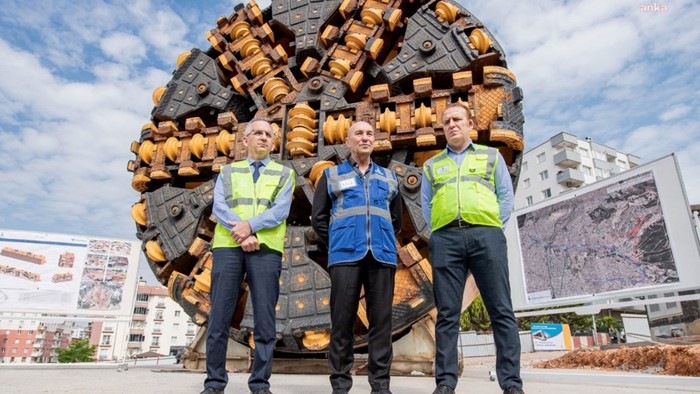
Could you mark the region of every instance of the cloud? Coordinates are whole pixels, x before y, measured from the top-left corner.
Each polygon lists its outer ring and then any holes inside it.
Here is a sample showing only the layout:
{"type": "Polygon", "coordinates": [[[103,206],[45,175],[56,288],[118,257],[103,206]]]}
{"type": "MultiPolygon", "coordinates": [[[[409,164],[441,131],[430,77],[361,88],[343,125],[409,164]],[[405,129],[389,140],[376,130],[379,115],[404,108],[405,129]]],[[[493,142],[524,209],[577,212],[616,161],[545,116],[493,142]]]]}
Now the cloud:
{"type": "Polygon", "coordinates": [[[123,64],[138,64],[146,55],[146,47],[143,41],[138,37],[134,35],[118,32],[113,32],[106,37],[100,40],[100,47],[103,53],[113,60],[123,64]]]}
{"type": "Polygon", "coordinates": [[[677,105],[670,108],[662,113],[658,118],[663,121],[668,121],[676,119],[681,117],[687,114],[691,111],[691,107],[687,105],[681,104],[682,105],[677,105]]]}

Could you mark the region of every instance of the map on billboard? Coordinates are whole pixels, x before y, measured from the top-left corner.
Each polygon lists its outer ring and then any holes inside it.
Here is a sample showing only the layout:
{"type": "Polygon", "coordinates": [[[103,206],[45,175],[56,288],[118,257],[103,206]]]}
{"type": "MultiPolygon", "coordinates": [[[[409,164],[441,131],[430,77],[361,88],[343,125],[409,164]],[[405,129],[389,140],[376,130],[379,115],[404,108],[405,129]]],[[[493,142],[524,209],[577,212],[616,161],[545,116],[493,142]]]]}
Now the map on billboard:
{"type": "Polygon", "coordinates": [[[625,289],[647,287],[679,282],[678,271],[669,240],[669,235],[662,210],[657,187],[652,171],[648,171],[612,184],[538,210],[518,215],[517,221],[522,253],[525,290],[528,303],[542,303],[560,299],[600,294],[625,289]]]}
{"type": "Polygon", "coordinates": [[[131,311],[140,250],[137,241],[118,240],[92,237],[0,230],[0,311],[43,312],[85,315],[129,315],[131,311]]]}

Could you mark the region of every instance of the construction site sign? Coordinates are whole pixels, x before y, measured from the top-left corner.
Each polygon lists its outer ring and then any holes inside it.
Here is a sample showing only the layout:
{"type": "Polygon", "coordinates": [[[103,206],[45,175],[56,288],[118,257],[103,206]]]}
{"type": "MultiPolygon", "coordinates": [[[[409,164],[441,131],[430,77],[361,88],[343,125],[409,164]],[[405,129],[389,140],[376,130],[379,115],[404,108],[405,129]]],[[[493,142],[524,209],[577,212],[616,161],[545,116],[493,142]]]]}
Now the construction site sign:
{"type": "Polygon", "coordinates": [[[0,312],[22,312],[101,316],[131,316],[133,306],[140,250],[138,241],[61,234],[39,233],[0,229],[0,312]]]}
{"type": "Polygon", "coordinates": [[[671,155],[655,161],[518,211],[513,214],[514,222],[507,231],[514,306],[521,310],[530,307],[561,306],[584,302],[602,301],[656,293],[694,289],[700,287],[700,253],[698,241],[675,156],[671,155]]]}

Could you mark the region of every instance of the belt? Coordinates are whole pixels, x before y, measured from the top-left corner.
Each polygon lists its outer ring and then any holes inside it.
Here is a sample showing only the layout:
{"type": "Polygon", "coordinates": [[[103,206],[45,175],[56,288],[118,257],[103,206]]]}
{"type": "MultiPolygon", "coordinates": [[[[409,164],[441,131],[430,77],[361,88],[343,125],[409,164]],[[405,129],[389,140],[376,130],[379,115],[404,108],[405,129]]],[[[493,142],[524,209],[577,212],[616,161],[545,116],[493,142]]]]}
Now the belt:
{"type": "Polygon", "coordinates": [[[480,226],[481,225],[474,224],[458,219],[455,220],[445,225],[445,227],[457,227],[461,228],[474,227],[480,226]]]}

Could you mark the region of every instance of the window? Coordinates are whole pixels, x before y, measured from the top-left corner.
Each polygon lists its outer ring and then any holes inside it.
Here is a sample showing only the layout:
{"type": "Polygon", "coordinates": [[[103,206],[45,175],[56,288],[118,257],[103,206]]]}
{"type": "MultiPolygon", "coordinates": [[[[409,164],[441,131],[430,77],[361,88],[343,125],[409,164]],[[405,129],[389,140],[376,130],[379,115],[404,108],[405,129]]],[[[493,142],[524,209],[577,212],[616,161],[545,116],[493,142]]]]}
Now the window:
{"type": "Polygon", "coordinates": [[[552,189],[548,188],[544,190],[543,189],[542,194],[544,198],[548,198],[552,196],[551,190],[552,189]]]}
{"type": "Polygon", "coordinates": [[[14,343],[17,344],[19,344],[19,339],[15,339],[14,343]]]}
{"type": "Polygon", "coordinates": [[[180,310],[175,310],[174,312],[174,316],[177,317],[179,317],[181,312],[180,310]]]}
{"type": "Polygon", "coordinates": [[[6,349],[6,347],[5,349],[4,347],[0,349],[0,353],[5,353],[6,349]]]}
{"type": "Polygon", "coordinates": [[[32,340],[31,339],[27,339],[25,342],[25,344],[31,344],[32,342],[32,340]]]}
{"type": "Polygon", "coordinates": [[[160,333],[161,331],[161,323],[155,323],[154,325],[153,332],[156,333],[160,333]]]}
{"type": "Polygon", "coordinates": [[[151,346],[157,346],[159,345],[159,341],[160,337],[156,336],[153,336],[151,340],[151,346]]]}
{"type": "Polygon", "coordinates": [[[539,173],[540,179],[540,180],[544,180],[548,179],[548,170],[545,170],[539,173]]]}
{"type": "Polygon", "coordinates": [[[177,336],[172,336],[170,342],[171,340],[171,345],[177,343],[177,336]]]}
{"type": "Polygon", "coordinates": [[[149,295],[147,294],[138,294],[137,297],[137,301],[147,302],[149,298],[149,295]]]}
{"type": "Polygon", "coordinates": [[[195,330],[194,325],[195,324],[188,324],[187,329],[187,333],[189,334],[193,334],[195,330]]]}
{"type": "Polygon", "coordinates": [[[3,340],[3,344],[7,343],[7,340],[9,339],[5,338],[3,340]]]}
{"type": "Polygon", "coordinates": [[[173,326],[173,330],[178,331],[179,329],[179,323],[174,323],[173,326]]]}
{"type": "Polygon", "coordinates": [[[581,156],[587,158],[589,158],[590,157],[589,150],[584,148],[580,148],[579,146],[579,151],[581,156]]]}
{"type": "Polygon", "coordinates": [[[626,162],[622,160],[618,160],[618,166],[624,168],[622,169],[626,168],[627,164],[626,162]]]}
{"type": "Polygon", "coordinates": [[[23,348],[23,353],[26,354],[28,353],[29,349],[25,348],[24,350],[23,348]]]}
{"type": "Polygon", "coordinates": [[[526,201],[528,206],[532,205],[533,203],[533,198],[532,196],[528,196],[527,198],[526,196],[526,201]]]}
{"type": "Polygon", "coordinates": [[[527,189],[528,188],[530,187],[530,179],[528,178],[523,181],[523,188],[527,189]]]}
{"type": "Polygon", "coordinates": [[[162,310],[158,310],[157,312],[156,310],[155,320],[163,320],[163,312],[162,310]]]}
{"type": "Polygon", "coordinates": [[[587,175],[593,175],[592,170],[592,168],[587,166],[582,166],[582,172],[587,175]]]}
{"type": "Polygon", "coordinates": [[[186,346],[189,346],[193,341],[193,337],[187,337],[186,340],[186,346]]]}
{"type": "Polygon", "coordinates": [[[131,334],[129,337],[129,342],[143,342],[145,338],[144,337],[142,334],[131,334]]]}
{"type": "Polygon", "coordinates": [[[148,309],[145,307],[137,307],[135,308],[134,309],[134,314],[145,315],[147,314],[148,309]]]}
{"type": "Polygon", "coordinates": [[[522,166],[521,171],[527,171],[528,167],[528,165],[527,161],[526,161],[522,163],[522,166]]]}
{"type": "Polygon", "coordinates": [[[537,163],[543,163],[546,159],[544,151],[543,153],[539,154],[536,156],[537,160],[537,163]]]}
{"type": "Polygon", "coordinates": [[[103,335],[101,341],[101,345],[110,345],[111,339],[111,335],[103,335]]]}

